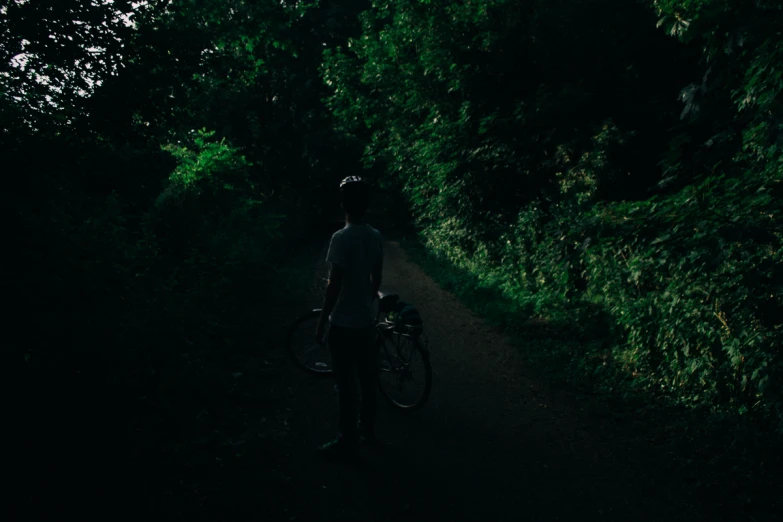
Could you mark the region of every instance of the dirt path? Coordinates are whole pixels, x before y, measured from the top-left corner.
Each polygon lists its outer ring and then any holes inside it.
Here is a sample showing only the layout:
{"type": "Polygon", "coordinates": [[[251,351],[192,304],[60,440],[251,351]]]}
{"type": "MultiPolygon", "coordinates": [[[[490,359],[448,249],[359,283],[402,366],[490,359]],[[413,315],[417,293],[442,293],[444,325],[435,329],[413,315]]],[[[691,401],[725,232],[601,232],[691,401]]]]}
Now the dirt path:
{"type": "Polygon", "coordinates": [[[696,502],[684,497],[686,489],[665,456],[642,437],[619,436],[609,420],[595,416],[580,396],[547,388],[527,376],[516,350],[413,264],[395,242],[387,243],[383,290],[396,292],[420,308],[430,340],[434,378],[433,393],[426,407],[410,416],[399,413],[380,401],[377,434],[390,445],[383,453],[363,449],[364,467],[358,468],[318,460],[312,448],[334,435],[337,408],[331,381],[314,380],[296,370],[291,372],[292,408],[290,420],[293,449],[290,456],[292,497],[287,499],[289,520],[315,521],[470,520],[492,521],[509,520],[551,521],[590,520],[699,520],[708,516],[696,502]]]}

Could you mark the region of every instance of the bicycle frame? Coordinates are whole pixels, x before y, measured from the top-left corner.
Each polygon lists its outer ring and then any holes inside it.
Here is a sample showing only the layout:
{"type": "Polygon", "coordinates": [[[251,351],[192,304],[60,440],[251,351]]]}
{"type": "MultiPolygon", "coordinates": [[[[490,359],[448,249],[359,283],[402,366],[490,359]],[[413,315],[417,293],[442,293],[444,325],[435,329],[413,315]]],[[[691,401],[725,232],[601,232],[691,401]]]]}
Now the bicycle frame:
{"type": "MultiPolygon", "coordinates": [[[[423,336],[423,333],[413,334],[408,332],[402,331],[399,325],[380,318],[380,310],[376,318],[376,330],[378,337],[376,342],[380,344],[380,348],[383,349],[387,361],[391,363],[392,359],[386,340],[391,342],[398,355],[396,358],[404,367],[408,364],[404,362],[405,358],[400,356],[400,338],[406,338],[411,339],[414,343],[423,336]],[[392,333],[399,335],[396,341],[392,337],[392,333]]],[[[427,351],[427,344],[425,336],[425,344],[419,344],[422,350],[427,351]]],[[[408,327],[409,331],[412,328],[408,327]]]]}
{"type": "Polygon", "coordinates": [[[386,321],[376,320],[376,330],[377,336],[376,343],[380,345],[379,348],[385,352],[386,360],[388,361],[392,361],[386,341],[387,339],[393,343],[390,333],[393,331],[393,325],[386,321]]]}

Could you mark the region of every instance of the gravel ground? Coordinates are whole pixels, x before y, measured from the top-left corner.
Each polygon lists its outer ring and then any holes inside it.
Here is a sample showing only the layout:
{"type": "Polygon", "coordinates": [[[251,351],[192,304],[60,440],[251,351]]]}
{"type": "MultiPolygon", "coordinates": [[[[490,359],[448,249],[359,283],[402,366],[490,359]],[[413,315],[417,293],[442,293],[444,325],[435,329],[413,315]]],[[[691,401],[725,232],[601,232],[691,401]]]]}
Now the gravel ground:
{"type": "Polygon", "coordinates": [[[363,463],[359,466],[321,461],[313,449],[334,435],[337,409],[331,380],[314,379],[292,368],[289,375],[291,386],[289,481],[291,495],[285,498],[288,520],[390,521],[395,520],[631,520],[700,520],[709,516],[703,503],[691,498],[672,460],[657,449],[648,434],[618,429],[615,420],[591,406],[590,399],[570,391],[549,388],[532,376],[513,347],[425,274],[394,241],[386,244],[383,291],[398,293],[420,309],[430,341],[434,380],[432,396],[423,409],[410,415],[394,410],[380,399],[377,433],[386,446],[380,450],[362,449],[363,463]]]}

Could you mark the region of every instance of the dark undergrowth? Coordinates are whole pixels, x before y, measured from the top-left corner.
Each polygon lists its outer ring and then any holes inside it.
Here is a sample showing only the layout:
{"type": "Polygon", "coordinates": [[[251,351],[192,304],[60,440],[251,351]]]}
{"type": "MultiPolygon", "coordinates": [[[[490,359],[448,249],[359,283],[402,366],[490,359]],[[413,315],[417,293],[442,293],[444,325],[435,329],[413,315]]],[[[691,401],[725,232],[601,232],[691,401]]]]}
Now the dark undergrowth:
{"type": "MultiPolygon", "coordinates": [[[[188,340],[204,348],[188,352],[177,350],[175,359],[154,367],[159,376],[147,388],[131,387],[127,382],[113,382],[112,375],[96,371],[101,366],[84,361],[83,371],[31,370],[17,376],[24,405],[20,413],[23,429],[16,446],[26,457],[14,482],[25,520],[39,520],[66,513],[79,513],[83,519],[206,520],[287,520],[291,489],[286,471],[290,385],[286,378],[288,369],[283,348],[284,329],[302,310],[312,289],[314,262],[322,247],[321,241],[292,250],[286,264],[273,272],[274,288],[244,297],[246,313],[232,338],[188,340]]],[[[154,332],[150,332],[150,341],[155,342],[154,332]]]]}
{"type": "Polygon", "coordinates": [[[695,494],[743,515],[749,520],[774,520],[781,511],[780,491],[783,486],[783,442],[776,432],[776,424],[767,418],[683,406],[667,395],[651,393],[649,389],[638,386],[623,368],[614,367],[610,355],[613,344],[622,342],[609,314],[596,305],[573,305],[556,317],[534,317],[529,310],[523,310],[500,292],[485,288],[473,274],[455,267],[427,250],[414,236],[401,237],[401,243],[411,257],[442,287],[452,292],[467,306],[505,334],[510,342],[518,347],[530,373],[555,385],[589,397],[592,413],[611,422],[618,432],[630,436],[641,435],[675,462],[695,494]]]}

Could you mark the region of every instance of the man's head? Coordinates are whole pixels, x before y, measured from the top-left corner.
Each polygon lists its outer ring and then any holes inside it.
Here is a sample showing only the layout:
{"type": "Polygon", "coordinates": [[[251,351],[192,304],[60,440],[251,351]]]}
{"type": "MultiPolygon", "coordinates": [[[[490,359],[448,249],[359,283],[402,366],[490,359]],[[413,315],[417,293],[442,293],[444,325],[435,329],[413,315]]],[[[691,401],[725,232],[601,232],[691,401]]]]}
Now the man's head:
{"type": "Polygon", "coordinates": [[[341,205],[346,214],[353,218],[359,219],[363,217],[367,209],[369,201],[369,185],[358,176],[349,176],[340,182],[340,193],[341,205]]]}

